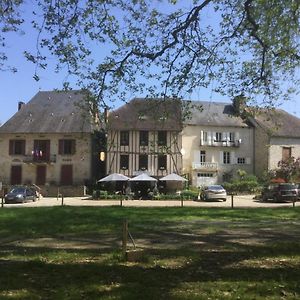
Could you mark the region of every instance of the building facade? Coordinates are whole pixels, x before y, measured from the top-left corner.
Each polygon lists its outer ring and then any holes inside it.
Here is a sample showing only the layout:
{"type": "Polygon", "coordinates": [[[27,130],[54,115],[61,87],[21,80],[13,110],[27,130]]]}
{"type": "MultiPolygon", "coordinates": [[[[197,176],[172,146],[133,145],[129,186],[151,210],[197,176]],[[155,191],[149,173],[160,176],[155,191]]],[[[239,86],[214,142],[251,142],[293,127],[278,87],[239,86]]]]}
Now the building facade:
{"type": "Polygon", "coordinates": [[[143,99],[134,99],[122,106],[118,109],[109,113],[107,127],[107,144],[106,167],[107,173],[120,173],[129,176],[135,176],[143,172],[158,178],[173,172],[180,174],[182,171],[182,156],[180,151],[182,147],[181,134],[181,115],[180,102],[175,100],[143,99]]]}
{"type": "Polygon", "coordinates": [[[278,162],[282,160],[286,160],[292,157],[296,158],[300,158],[300,119],[282,110],[274,110],[272,111],[262,111],[258,113],[252,118],[250,119],[255,131],[254,140],[255,140],[254,149],[254,166],[255,174],[259,177],[261,177],[270,170],[278,168],[278,162]]]}
{"type": "Polygon", "coordinates": [[[254,152],[253,148],[254,142],[254,129],[244,119],[237,115],[233,105],[226,103],[196,101],[192,103],[190,117],[184,121],[184,126],[182,134],[183,156],[183,173],[188,173],[191,179],[192,185],[199,187],[204,185],[222,183],[229,180],[237,175],[237,170],[244,170],[249,174],[253,174],[253,158],[254,152]]]}
{"type": "Polygon", "coordinates": [[[94,176],[93,164],[95,166],[94,139],[95,125],[94,120],[85,104],[85,95],[77,90],[70,92],[38,92],[27,104],[19,103],[19,111],[0,128],[0,149],[1,153],[0,162],[0,181],[5,185],[28,184],[34,184],[40,187],[45,194],[51,193],[52,188],[71,186],[82,186],[94,176]]]}

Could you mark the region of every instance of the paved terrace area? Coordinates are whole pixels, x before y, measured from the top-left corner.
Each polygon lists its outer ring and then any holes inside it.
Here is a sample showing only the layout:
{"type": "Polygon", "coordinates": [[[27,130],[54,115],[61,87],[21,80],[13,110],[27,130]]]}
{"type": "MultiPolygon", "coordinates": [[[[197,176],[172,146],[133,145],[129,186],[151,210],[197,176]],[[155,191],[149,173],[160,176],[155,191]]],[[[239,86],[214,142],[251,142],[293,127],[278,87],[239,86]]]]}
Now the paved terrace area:
{"type": "Polygon", "coordinates": [[[220,201],[202,201],[184,200],[183,202],[180,200],[109,200],[94,200],[87,196],[85,197],[66,197],[62,198],[50,197],[43,197],[35,202],[28,202],[21,204],[3,204],[3,207],[43,207],[67,205],[68,206],[114,206],[135,207],[179,207],[183,206],[190,207],[227,207],[229,208],[234,207],[238,208],[247,207],[287,207],[300,206],[300,202],[291,203],[293,202],[275,203],[270,201],[264,202],[254,199],[254,195],[238,195],[233,197],[233,202],[231,196],[228,196],[226,202],[220,201]]]}

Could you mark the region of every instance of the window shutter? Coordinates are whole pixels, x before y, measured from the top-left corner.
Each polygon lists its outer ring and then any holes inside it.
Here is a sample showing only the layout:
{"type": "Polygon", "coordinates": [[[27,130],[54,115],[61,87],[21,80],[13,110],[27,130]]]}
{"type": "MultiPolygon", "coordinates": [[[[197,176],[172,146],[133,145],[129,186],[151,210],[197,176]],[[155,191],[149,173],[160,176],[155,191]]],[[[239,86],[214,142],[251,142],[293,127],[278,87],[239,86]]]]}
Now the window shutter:
{"type": "Polygon", "coordinates": [[[203,145],[203,141],[204,143],[203,138],[203,132],[201,129],[200,134],[200,145],[203,145]]]}
{"type": "Polygon", "coordinates": [[[212,132],[207,132],[208,145],[211,145],[212,143],[212,132]]]}
{"type": "Polygon", "coordinates": [[[235,152],[231,152],[230,155],[230,164],[236,164],[237,162],[237,158],[235,156],[235,152]]]}
{"type": "Polygon", "coordinates": [[[64,140],[59,140],[59,143],[58,154],[63,154],[63,152],[64,140]]]}
{"type": "Polygon", "coordinates": [[[22,140],[22,148],[21,152],[22,150],[22,155],[25,155],[25,149],[26,141],[24,140],[22,140]]]}
{"type": "Polygon", "coordinates": [[[9,155],[12,155],[13,153],[13,148],[14,142],[15,141],[11,140],[9,142],[9,155]]]}
{"type": "Polygon", "coordinates": [[[251,159],[252,158],[248,157],[246,159],[246,164],[251,164],[251,159]]]}
{"type": "Polygon", "coordinates": [[[72,154],[75,154],[76,152],[76,140],[72,140],[72,154]]]}
{"type": "Polygon", "coordinates": [[[220,164],[224,164],[223,157],[223,151],[220,151],[220,161],[219,159],[220,164]]]}
{"type": "Polygon", "coordinates": [[[212,132],[212,142],[214,143],[216,139],[216,132],[212,132]]]}

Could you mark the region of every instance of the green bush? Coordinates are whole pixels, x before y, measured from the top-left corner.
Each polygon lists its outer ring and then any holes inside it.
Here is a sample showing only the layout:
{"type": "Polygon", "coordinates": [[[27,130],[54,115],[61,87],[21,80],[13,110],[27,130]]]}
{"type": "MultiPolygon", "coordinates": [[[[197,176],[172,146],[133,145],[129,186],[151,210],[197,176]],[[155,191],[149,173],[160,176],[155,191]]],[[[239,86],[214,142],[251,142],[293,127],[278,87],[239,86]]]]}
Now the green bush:
{"type": "Polygon", "coordinates": [[[182,196],[184,200],[190,200],[188,199],[192,200],[197,198],[198,196],[198,190],[183,190],[181,194],[181,196],[182,196]]]}
{"type": "Polygon", "coordinates": [[[227,191],[229,193],[233,192],[238,193],[255,193],[259,191],[260,189],[260,185],[258,182],[256,177],[252,175],[247,175],[249,176],[245,176],[245,178],[241,179],[235,179],[230,182],[227,182],[223,184],[224,187],[227,191]]]}
{"type": "Polygon", "coordinates": [[[92,196],[93,199],[104,199],[111,200],[115,199],[118,200],[123,198],[124,196],[119,194],[109,193],[108,191],[104,190],[94,190],[92,196]]]}

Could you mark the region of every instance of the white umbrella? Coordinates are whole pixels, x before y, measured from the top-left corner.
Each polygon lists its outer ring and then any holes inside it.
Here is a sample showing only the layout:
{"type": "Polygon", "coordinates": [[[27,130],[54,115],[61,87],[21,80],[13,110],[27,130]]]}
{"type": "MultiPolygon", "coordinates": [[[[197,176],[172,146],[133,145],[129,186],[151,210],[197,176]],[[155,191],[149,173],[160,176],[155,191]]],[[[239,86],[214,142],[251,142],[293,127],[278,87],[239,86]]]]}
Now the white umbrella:
{"type": "Polygon", "coordinates": [[[118,181],[128,181],[130,178],[122,174],[116,173],[112,173],[114,174],[111,174],[97,181],[99,182],[103,182],[118,181]]]}
{"type": "Polygon", "coordinates": [[[170,173],[172,174],[169,174],[161,178],[160,177],[160,181],[188,181],[187,179],[175,173],[170,173]]]}
{"type": "Polygon", "coordinates": [[[158,180],[154,178],[146,174],[147,173],[143,173],[133,178],[129,179],[129,181],[156,181],[158,180]]]}

